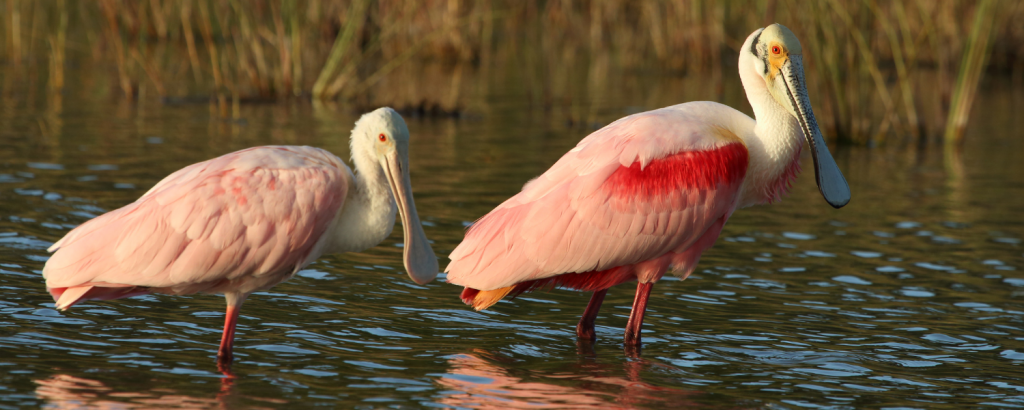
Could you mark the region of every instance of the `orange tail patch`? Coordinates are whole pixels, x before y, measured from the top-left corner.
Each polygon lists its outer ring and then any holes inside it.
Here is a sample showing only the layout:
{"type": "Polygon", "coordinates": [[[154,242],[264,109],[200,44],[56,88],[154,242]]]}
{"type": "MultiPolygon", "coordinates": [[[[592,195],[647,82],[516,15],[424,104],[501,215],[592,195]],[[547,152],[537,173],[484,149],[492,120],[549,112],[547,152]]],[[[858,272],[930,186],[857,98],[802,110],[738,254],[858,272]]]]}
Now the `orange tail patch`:
{"type": "Polygon", "coordinates": [[[516,286],[511,286],[487,291],[482,291],[475,289],[466,287],[462,293],[461,297],[466,304],[471,305],[478,311],[486,309],[495,304],[514,290],[516,286]]]}
{"type": "Polygon", "coordinates": [[[91,282],[77,286],[61,288],[47,288],[55,300],[57,309],[65,310],[78,303],[90,300],[107,300],[123,298],[151,293],[150,289],[146,287],[98,282],[91,282]]]}
{"type": "Polygon", "coordinates": [[[65,289],[56,300],[55,307],[62,311],[67,309],[76,303],[86,295],[90,291],[95,287],[92,286],[80,286],[76,287],[70,287],[65,289]]]}
{"type": "Polygon", "coordinates": [[[605,289],[637,278],[629,267],[617,267],[601,271],[595,271],[580,273],[569,273],[551,277],[523,282],[507,287],[486,291],[465,287],[460,297],[467,305],[471,305],[477,310],[484,310],[495,304],[503,298],[509,295],[513,298],[523,293],[529,292],[540,289],[564,288],[585,291],[595,291],[605,289]]]}

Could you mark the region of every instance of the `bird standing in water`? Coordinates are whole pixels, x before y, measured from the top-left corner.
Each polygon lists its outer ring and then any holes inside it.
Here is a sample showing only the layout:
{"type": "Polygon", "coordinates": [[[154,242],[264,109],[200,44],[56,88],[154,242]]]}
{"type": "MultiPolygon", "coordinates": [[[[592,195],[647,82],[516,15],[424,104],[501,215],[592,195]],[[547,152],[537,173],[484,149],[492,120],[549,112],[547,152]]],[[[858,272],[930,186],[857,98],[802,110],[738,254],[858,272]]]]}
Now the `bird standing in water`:
{"type": "Polygon", "coordinates": [[[397,213],[401,215],[404,234],[404,264],[411,279],[421,284],[431,281],[438,272],[437,260],[423,232],[412,197],[408,161],[409,130],[400,115],[388,107],[361,116],[351,134],[351,151],[356,173],[330,152],[306,146],[266,146],[247,149],[188,166],[165,178],[135,202],[91,220],[74,229],[49,249],[53,254],[44,267],[43,276],[58,309],[64,310],[79,302],[92,299],[105,300],[151,293],[182,295],[200,292],[225,294],[227,311],[218,357],[219,363],[230,363],[236,323],[242,302],[253,292],[268,289],[288,279],[323,254],[359,251],[375,246],[391,233],[397,213]]]}
{"type": "Polygon", "coordinates": [[[464,287],[461,298],[478,310],[488,308],[506,296],[552,286],[594,292],[576,328],[579,339],[591,340],[595,338],[594,322],[609,287],[637,280],[636,294],[624,336],[626,347],[639,348],[642,320],[653,284],[671,269],[683,279],[693,271],[703,251],[711,247],[735,209],[778,201],[787,191],[800,170],[799,158],[806,139],[813,157],[817,186],[827,202],[836,209],[849,203],[850,189],[828,150],[816,122],[805,87],[801,44],[790,30],[777,23],[751,33],[740,50],[739,73],[756,120],[732,108],[715,102],[690,102],[625,117],[587,136],[543,174],[526,184],[520,192],[474,223],[468,230],[462,243],[451,252],[446,281],[464,287]]]}

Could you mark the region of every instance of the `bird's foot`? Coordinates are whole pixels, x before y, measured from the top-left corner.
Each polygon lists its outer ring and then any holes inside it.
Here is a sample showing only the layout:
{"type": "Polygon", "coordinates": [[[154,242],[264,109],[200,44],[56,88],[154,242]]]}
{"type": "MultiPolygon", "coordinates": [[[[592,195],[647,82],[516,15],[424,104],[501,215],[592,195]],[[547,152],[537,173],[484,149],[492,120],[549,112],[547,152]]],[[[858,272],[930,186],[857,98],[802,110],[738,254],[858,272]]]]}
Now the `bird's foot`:
{"type": "Polygon", "coordinates": [[[226,379],[231,379],[236,378],[231,369],[231,364],[232,364],[231,360],[221,360],[220,356],[218,356],[217,368],[219,372],[223,374],[226,379]]]}
{"type": "Polygon", "coordinates": [[[581,357],[596,357],[596,345],[593,340],[586,340],[581,338],[576,340],[577,355],[581,357]]]}
{"type": "Polygon", "coordinates": [[[639,359],[641,354],[642,347],[640,343],[632,344],[626,343],[624,346],[624,352],[627,357],[635,359],[639,359]]]}
{"type": "Polygon", "coordinates": [[[226,350],[222,349],[218,351],[217,358],[218,369],[223,366],[229,368],[233,360],[233,355],[231,350],[226,350]]]}
{"type": "Polygon", "coordinates": [[[627,331],[624,336],[624,347],[625,353],[627,357],[635,358],[639,358],[642,348],[641,337],[638,331],[635,333],[627,331]]]}
{"type": "Polygon", "coordinates": [[[592,342],[596,341],[596,334],[595,329],[593,324],[588,325],[581,322],[577,325],[576,332],[577,335],[580,340],[592,342]]]}
{"type": "Polygon", "coordinates": [[[576,343],[578,354],[582,356],[592,356],[596,355],[595,348],[596,338],[596,334],[593,323],[588,324],[581,321],[577,326],[576,331],[578,338],[576,343]]]}

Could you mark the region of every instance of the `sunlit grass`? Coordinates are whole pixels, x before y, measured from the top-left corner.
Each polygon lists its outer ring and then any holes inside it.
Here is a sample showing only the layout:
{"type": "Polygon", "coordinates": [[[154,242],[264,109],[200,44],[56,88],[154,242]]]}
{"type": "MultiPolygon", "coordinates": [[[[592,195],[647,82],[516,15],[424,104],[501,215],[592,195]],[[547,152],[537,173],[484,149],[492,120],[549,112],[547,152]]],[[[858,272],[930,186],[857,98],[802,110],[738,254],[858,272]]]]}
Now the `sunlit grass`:
{"type": "MultiPolygon", "coordinates": [[[[0,24],[0,54],[7,66],[27,70],[47,66],[46,82],[54,93],[72,85],[64,83],[64,69],[88,66],[111,75],[124,99],[169,98],[208,99],[222,116],[231,116],[239,103],[255,100],[274,101],[302,98],[361,102],[389,87],[402,87],[399,81],[386,81],[399,65],[439,62],[451,68],[450,88],[427,87],[435,93],[420,96],[422,103],[446,111],[458,110],[464,70],[486,71],[510,62],[528,71],[556,60],[589,66],[588,90],[617,79],[600,75],[609,69],[629,71],[651,70],[665,76],[700,75],[719,85],[723,76],[733,76],[737,50],[748,32],[772,22],[782,23],[797,33],[805,47],[808,82],[824,133],[846,143],[880,143],[888,139],[929,141],[956,134],[966,123],[975,91],[987,67],[1022,77],[1024,30],[1011,23],[1024,17],[1024,2],[911,0],[892,2],[858,0],[798,1],[794,0],[664,1],[597,0],[593,1],[447,0],[417,1],[377,0],[325,1],[291,0],[103,0],[91,2],[7,0],[0,24]]],[[[572,85],[559,87],[549,79],[556,66],[526,75],[529,95],[539,95],[547,103],[578,100],[572,85]]]]}

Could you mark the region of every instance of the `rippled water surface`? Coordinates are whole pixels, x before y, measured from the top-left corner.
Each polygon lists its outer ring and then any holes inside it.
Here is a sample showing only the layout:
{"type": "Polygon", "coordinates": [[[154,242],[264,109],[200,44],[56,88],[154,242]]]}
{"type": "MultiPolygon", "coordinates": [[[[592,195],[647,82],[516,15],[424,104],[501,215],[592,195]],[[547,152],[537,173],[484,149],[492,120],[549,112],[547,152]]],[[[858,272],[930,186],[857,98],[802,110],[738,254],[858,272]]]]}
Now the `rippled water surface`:
{"type": "MultiPolygon", "coordinates": [[[[621,341],[634,290],[630,284],[610,290],[599,319],[595,346],[578,346],[573,329],[590,295],[561,290],[531,293],[478,313],[460,303],[459,288],[439,280],[419,287],[405,277],[401,263],[401,229],[369,252],[326,256],[285,283],[249,298],[242,310],[235,350],[234,379],[224,378],[214,364],[224,312],[224,299],[214,295],[176,296],[152,295],[114,301],[95,301],[58,313],[40,277],[48,246],[81,222],[132,201],[164,176],[185,165],[245,147],[268,144],[315,144],[347,158],[347,134],[356,115],[345,107],[314,107],[306,103],[242,106],[240,121],[215,120],[206,105],[129,104],[112,97],[75,97],[56,103],[26,90],[6,90],[0,103],[0,408],[50,406],[171,407],[257,406],[270,408],[320,405],[362,408],[584,408],[603,407],[943,408],[1024,406],[1024,168],[1020,100],[991,91],[983,95],[962,156],[945,156],[937,148],[841,148],[835,154],[853,189],[853,201],[843,210],[830,209],[815,189],[809,163],[790,196],[778,204],[738,211],[690,279],[665,278],[654,287],[645,324],[641,359],[626,358],[621,341]]],[[[467,226],[544,170],[589,131],[519,100],[513,86],[507,92],[494,91],[460,120],[410,118],[412,179],[419,212],[443,267],[467,226]]],[[[638,110],[690,99],[681,90],[675,98],[609,97],[592,116],[599,124],[638,110]]],[[[748,110],[739,93],[730,92],[726,101],[748,110]]]]}

